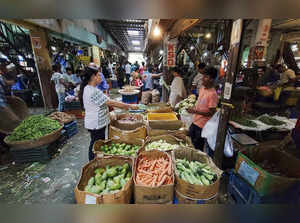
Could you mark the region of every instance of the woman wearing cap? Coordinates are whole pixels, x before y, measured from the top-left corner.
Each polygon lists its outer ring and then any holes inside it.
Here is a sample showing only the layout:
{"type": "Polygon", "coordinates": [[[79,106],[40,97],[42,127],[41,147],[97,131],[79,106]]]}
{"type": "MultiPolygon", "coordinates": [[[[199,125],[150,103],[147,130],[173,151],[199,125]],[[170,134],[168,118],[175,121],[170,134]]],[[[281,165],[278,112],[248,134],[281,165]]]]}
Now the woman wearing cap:
{"type": "Polygon", "coordinates": [[[170,89],[170,93],[169,102],[172,107],[175,107],[176,104],[187,97],[187,94],[182,77],[181,76],[181,72],[179,68],[177,66],[170,71],[173,73],[174,78],[171,85],[170,89]]]}
{"type": "Polygon", "coordinates": [[[81,103],[85,110],[85,117],[84,124],[86,129],[90,132],[91,140],[89,150],[89,160],[94,159],[94,155],[92,151],[93,145],[96,140],[104,139],[107,132],[107,127],[110,122],[109,115],[108,106],[115,107],[128,110],[129,109],[137,109],[137,105],[132,105],[126,104],[111,100],[100,90],[96,87],[101,81],[101,77],[97,68],[90,66],[85,69],[82,79],[82,83],[80,89],[79,98],[81,103]]]}

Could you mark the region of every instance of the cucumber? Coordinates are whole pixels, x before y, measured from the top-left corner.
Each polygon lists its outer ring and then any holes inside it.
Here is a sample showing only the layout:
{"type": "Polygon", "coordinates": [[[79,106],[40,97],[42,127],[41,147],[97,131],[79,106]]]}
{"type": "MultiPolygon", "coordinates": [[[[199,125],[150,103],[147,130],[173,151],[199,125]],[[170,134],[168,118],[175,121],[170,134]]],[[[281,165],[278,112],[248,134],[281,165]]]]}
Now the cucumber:
{"type": "Polygon", "coordinates": [[[203,184],[207,186],[211,184],[210,183],[208,179],[205,179],[207,178],[203,175],[200,177],[203,184]]]}
{"type": "Polygon", "coordinates": [[[213,175],[205,173],[206,174],[202,174],[210,181],[212,181],[214,177],[213,175]]]}

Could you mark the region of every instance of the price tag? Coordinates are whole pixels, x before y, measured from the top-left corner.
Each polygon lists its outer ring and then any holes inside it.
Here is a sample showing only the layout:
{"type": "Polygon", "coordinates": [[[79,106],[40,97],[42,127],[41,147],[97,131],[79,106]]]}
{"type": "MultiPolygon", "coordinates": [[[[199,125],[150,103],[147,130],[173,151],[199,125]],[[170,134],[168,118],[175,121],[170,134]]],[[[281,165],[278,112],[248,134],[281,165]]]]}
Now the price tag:
{"type": "Polygon", "coordinates": [[[254,186],[256,182],[259,175],[259,174],[256,170],[251,167],[244,161],[243,160],[240,166],[238,171],[239,175],[243,177],[246,180],[252,185],[254,186]]]}
{"type": "Polygon", "coordinates": [[[93,196],[87,194],[85,197],[85,204],[96,204],[96,202],[97,198],[93,196]]]}
{"type": "Polygon", "coordinates": [[[229,100],[231,97],[232,88],[232,84],[231,84],[227,82],[225,83],[224,92],[224,99],[225,99],[229,100]]]}

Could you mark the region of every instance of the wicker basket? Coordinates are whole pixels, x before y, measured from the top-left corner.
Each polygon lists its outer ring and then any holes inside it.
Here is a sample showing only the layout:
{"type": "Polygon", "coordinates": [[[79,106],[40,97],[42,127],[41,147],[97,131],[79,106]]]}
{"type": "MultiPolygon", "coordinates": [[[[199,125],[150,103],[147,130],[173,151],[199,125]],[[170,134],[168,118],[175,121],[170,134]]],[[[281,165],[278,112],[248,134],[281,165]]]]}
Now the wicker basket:
{"type": "Polygon", "coordinates": [[[61,136],[61,132],[63,128],[63,126],[55,131],[38,139],[34,140],[15,141],[8,141],[6,136],[5,138],[4,141],[8,146],[15,148],[13,149],[24,149],[35,148],[43,146],[51,143],[55,141],[61,136]]]}

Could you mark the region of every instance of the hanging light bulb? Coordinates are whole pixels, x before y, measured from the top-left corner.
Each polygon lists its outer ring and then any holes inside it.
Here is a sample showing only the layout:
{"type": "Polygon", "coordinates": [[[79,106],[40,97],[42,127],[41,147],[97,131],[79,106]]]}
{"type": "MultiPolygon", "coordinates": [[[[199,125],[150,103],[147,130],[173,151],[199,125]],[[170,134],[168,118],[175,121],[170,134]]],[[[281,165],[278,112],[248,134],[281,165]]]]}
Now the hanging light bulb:
{"type": "Polygon", "coordinates": [[[160,50],[159,53],[161,55],[163,55],[163,50],[160,50]]]}
{"type": "Polygon", "coordinates": [[[156,26],[153,31],[153,35],[156,37],[160,36],[161,32],[160,28],[157,26],[156,26]]]}
{"type": "Polygon", "coordinates": [[[194,48],[194,46],[192,46],[191,45],[190,50],[193,50],[194,48]]]}
{"type": "Polygon", "coordinates": [[[210,39],[212,35],[209,31],[208,33],[205,34],[205,38],[208,39],[210,39]]]}

